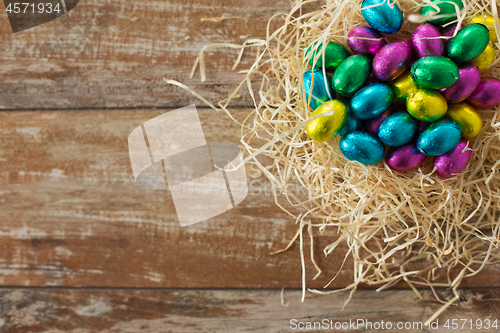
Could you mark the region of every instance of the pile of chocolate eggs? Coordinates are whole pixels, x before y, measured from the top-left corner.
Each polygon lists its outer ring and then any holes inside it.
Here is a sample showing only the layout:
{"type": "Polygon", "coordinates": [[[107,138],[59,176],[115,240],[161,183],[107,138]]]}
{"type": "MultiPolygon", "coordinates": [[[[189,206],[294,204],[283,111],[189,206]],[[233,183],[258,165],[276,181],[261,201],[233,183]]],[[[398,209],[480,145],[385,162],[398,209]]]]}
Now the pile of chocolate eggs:
{"type": "Polygon", "coordinates": [[[435,0],[421,8],[420,14],[429,17],[427,21],[415,28],[409,40],[397,40],[390,43],[383,34],[394,34],[402,28],[403,15],[396,3],[382,0],[364,0],[360,11],[370,27],[360,26],[354,27],[347,36],[348,45],[352,54],[335,40],[310,45],[305,51],[312,69],[303,74],[304,91],[308,105],[315,111],[310,115],[315,118],[305,128],[311,140],[318,142],[326,141],[337,135],[341,135],[340,150],[346,158],[368,165],[380,162],[383,158],[391,169],[402,172],[415,169],[430,157],[434,158],[435,173],[444,178],[448,178],[463,171],[470,161],[471,153],[469,140],[474,139],[483,129],[483,120],[477,110],[489,109],[500,104],[500,79],[482,76],[496,56],[491,42],[496,42],[493,18],[488,15],[476,15],[468,25],[459,28],[455,22],[457,9],[463,9],[462,0],[435,0]],[[328,111],[327,116],[317,116],[328,111]]]}

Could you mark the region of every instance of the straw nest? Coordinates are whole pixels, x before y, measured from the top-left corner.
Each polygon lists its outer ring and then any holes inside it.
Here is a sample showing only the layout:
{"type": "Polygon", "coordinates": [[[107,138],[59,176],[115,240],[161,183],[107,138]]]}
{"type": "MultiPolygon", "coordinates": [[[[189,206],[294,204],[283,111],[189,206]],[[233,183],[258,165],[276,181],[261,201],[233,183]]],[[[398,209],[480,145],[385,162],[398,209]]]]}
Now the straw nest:
{"type": "MultiPolygon", "coordinates": [[[[500,118],[496,110],[479,111],[484,121],[483,132],[469,144],[474,153],[467,169],[461,174],[445,180],[435,175],[431,161],[415,171],[402,173],[391,170],[384,162],[369,167],[345,159],[338,147],[338,137],[324,143],[313,143],[304,131],[312,110],[307,105],[301,86],[303,73],[310,68],[304,49],[313,43],[333,38],[347,47],[346,36],[352,27],[366,24],[361,15],[361,0],[352,1],[332,0],[326,3],[298,0],[288,14],[279,14],[272,18],[269,25],[281,21],[281,26],[273,32],[269,27],[266,38],[249,40],[242,45],[223,44],[206,47],[201,53],[196,65],[200,65],[201,75],[204,80],[203,52],[213,47],[228,46],[244,50],[250,47],[258,48],[258,57],[252,67],[244,71],[246,78],[237,89],[248,89],[255,102],[255,108],[242,124],[242,144],[250,155],[245,159],[247,167],[254,165],[266,175],[276,190],[276,196],[285,196],[289,204],[300,209],[301,213],[293,214],[284,205],[280,206],[295,218],[298,229],[296,237],[302,246],[302,234],[316,228],[324,234],[331,235],[332,243],[324,248],[324,255],[330,255],[342,243],[348,248],[345,257],[353,262],[354,282],[345,289],[353,291],[361,284],[376,285],[383,289],[403,280],[420,296],[416,286],[444,286],[452,288],[454,295],[428,322],[434,319],[448,306],[460,298],[456,290],[462,279],[478,274],[485,266],[499,261],[500,197],[500,118]],[[296,182],[307,191],[307,198],[299,197],[289,184],[296,182]],[[263,79],[258,91],[253,91],[249,80],[257,75],[263,79]],[[443,272],[447,272],[447,278],[436,280],[443,272]],[[268,156],[266,164],[258,155],[268,156]]],[[[402,31],[388,37],[389,41],[409,38],[419,19],[418,12],[424,1],[398,1],[406,17],[402,31]]],[[[469,0],[457,19],[467,25],[472,17],[480,12],[498,16],[496,1],[469,0]]],[[[215,109],[221,109],[231,114],[230,101],[239,95],[236,90],[229,98],[220,102],[218,108],[198,96],[215,109]]],[[[498,58],[483,76],[499,77],[500,66],[498,58]]],[[[496,19],[496,30],[500,41],[500,26],[496,19]]],[[[301,247],[301,256],[304,267],[305,250],[301,247]]],[[[305,290],[305,270],[303,266],[303,285],[305,290]]],[[[187,88],[178,82],[166,81],[187,88]]],[[[494,46],[497,53],[500,47],[498,43],[494,46]]]]}

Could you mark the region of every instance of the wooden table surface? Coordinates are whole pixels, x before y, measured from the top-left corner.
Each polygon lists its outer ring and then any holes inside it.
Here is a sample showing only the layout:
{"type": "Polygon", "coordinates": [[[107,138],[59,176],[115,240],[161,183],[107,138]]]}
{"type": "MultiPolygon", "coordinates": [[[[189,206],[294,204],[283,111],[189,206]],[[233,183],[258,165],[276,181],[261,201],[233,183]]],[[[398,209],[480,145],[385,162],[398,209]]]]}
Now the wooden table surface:
{"type": "MultiPolygon", "coordinates": [[[[293,331],[290,319],[347,321],[356,319],[423,322],[441,306],[430,290],[422,289],[422,301],[411,290],[401,289],[379,292],[369,289],[357,291],[348,305],[341,309],[349,293],[326,295],[308,294],[301,304],[301,265],[297,243],[286,253],[270,255],[286,246],[297,230],[293,220],[275,205],[270,184],[262,177],[251,178],[248,197],[234,209],[204,222],[181,229],[169,191],[142,190],[134,182],[128,153],[127,138],[131,131],[145,121],[171,110],[191,104],[197,105],[207,141],[239,142],[239,128],[224,114],[205,108],[198,100],[179,88],[165,85],[163,77],[183,82],[214,103],[228,96],[240,81],[242,76],[231,69],[238,50],[221,49],[207,54],[207,80],[201,84],[198,73],[192,80],[188,76],[199,52],[204,45],[219,42],[242,43],[245,38],[265,36],[266,21],[276,13],[290,11],[290,1],[192,0],[80,0],[77,7],[61,18],[29,30],[13,34],[2,3],[0,58],[0,185],[0,332],[279,332],[293,331]],[[201,20],[224,16],[225,20],[201,20]]],[[[500,266],[485,268],[481,275],[465,281],[460,300],[439,318],[440,330],[447,319],[500,319],[500,266]]],[[[321,289],[340,268],[343,248],[336,256],[322,258],[322,247],[336,236],[320,234],[314,250],[325,273],[314,281],[315,272],[309,260],[306,275],[308,287],[321,289]]],[[[251,110],[251,97],[243,93],[233,106],[235,117],[244,118],[251,110]]],[[[331,287],[340,288],[351,283],[352,269],[348,264],[331,287]]],[[[244,69],[256,55],[248,52],[238,69],[244,69]]],[[[451,298],[449,290],[436,290],[443,301],[451,298]]],[[[351,332],[371,331],[358,327],[351,332]]],[[[461,332],[477,331],[466,327],[461,332]]]]}

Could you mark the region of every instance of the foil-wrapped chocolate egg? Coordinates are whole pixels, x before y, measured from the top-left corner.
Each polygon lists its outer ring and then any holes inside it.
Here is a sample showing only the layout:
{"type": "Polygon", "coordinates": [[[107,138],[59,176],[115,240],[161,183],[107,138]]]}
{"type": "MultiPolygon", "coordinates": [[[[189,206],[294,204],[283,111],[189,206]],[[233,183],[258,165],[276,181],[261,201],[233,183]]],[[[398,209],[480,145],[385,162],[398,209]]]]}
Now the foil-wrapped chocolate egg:
{"type": "Polygon", "coordinates": [[[425,89],[419,89],[408,98],[407,97],[406,105],[408,112],[415,118],[419,120],[428,122],[435,121],[441,118],[446,114],[448,106],[446,99],[438,92],[433,90],[425,89]]]}
{"type": "Polygon", "coordinates": [[[407,71],[394,80],[389,83],[393,90],[394,101],[400,103],[406,103],[406,99],[418,90],[419,88],[415,83],[412,78],[410,72],[407,71]]]}
{"type": "Polygon", "coordinates": [[[447,119],[442,119],[431,124],[424,130],[420,133],[417,139],[417,147],[424,155],[431,156],[435,156],[445,154],[456,146],[460,140],[462,135],[460,126],[454,121],[447,119]]]}
{"type": "Polygon", "coordinates": [[[377,31],[369,27],[357,26],[352,29],[347,36],[349,48],[356,54],[362,54],[367,56],[372,57],[379,51],[379,49],[387,44],[387,39],[384,37],[377,31]]]}
{"type": "Polygon", "coordinates": [[[411,74],[412,78],[417,85],[424,88],[437,90],[450,87],[458,81],[459,77],[459,70],[456,64],[451,60],[445,57],[435,56],[437,57],[426,57],[418,60],[411,66],[411,74]]]}
{"type": "Polygon", "coordinates": [[[323,43],[315,43],[308,47],[305,53],[306,57],[309,57],[309,64],[317,68],[322,68],[324,64],[324,66],[327,71],[333,71],[342,61],[346,59],[349,55],[348,51],[340,44],[333,40],[327,42],[326,46],[323,51],[323,43]]]}
{"type": "Polygon", "coordinates": [[[385,154],[385,147],[375,135],[360,131],[356,131],[348,134],[341,139],[339,146],[341,151],[346,158],[350,160],[359,162],[366,165],[377,163],[382,160],[385,154]]]}
{"type": "Polygon", "coordinates": [[[333,87],[337,93],[343,96],[348,96],[353,94],[363,86],[369,77],[371,72],[371,65],[370,61],[366,56],[357,54],[349,57],[338,66],[333,76],[333,87]]]}
{"type": "Polygon", "coordinates": [[[489,42],[489,31],[483,24],[472,24],[461,29],[456,36],[451,39],[447,46],[447,51],[450,58],[457,63],[462,63],[470,61],[480,55],[486,48],[489,42]]]}
{"type": "Polygon", "coordinates": [[[473,138],[477,136],[481,131],[483,127],[483,122],[481,116],[477,113],[475,109],[466,103],[459,103],[457,104],[453,104],[449,106],[447,114],[447,118],[451,119],[460,125],[462,132],[462,136],[467,139],[473,138]]]}
{"type": "Polygon", "coordinates": [[[434,25],[443,25],[457,18],[457,8],[459,13],[463,8],[464,6],[461,0],[432,0],[429,4],[425,4],[421,9],[420,14],[429,17],[427,21],[428,22],[434,25]],[[439,16],[438,18],[434,19],[434,16],[439,16]]]}
{"type": "Polygon", "coordinates": [[[489,31],[490,41],[494,43],[498,40],[497,37],[495,27],[494,19],[492,15],[484,14],[477,14],[471,19],[471,23],[476,23],[485,25],[488,29],[489,31]]]}
{"type": "Polygon", "coordinates": [[[411,42],[414,53],[420,58],[431,56],[443,56],[445,49],[443,39],[440,38],[441,34],[437,28],[430,24],[423,24],[414,29],[411,38],[411,42]]]}
{"type": "Polygon", "coordinates": [[[364,130],[369,133],[373,134],[377,136],[379,132],[380,126],[384,119],[392,113],[392,109],[391,107],[388,109],[379,116],[376,118],[368,120],[365,121],[364,126],[364,130]]]}
{"type": "Polygon", "coordinates": [[[441,91],[442,94],[446,99],[449,103],[458,103],[463,101],[469,97],[479,85],[481,78],[481,73],[477,67],[469,64],[459,67],[459,80],[452,86],[441,91]]]}
{"type": "Polygon", "coordinates": [[[325,75],[321,69],[313,69],[306,71],[303,75],[304,91],[308,105],[314,110],[318,108],[321,104],[329,100],[333,99],[334,93],[331,87],[331,81],[329,77],[325,75]]]}
{"type": "Polygon", "coordinates": [[[466,168],[470,161],[472,155],[472,151],[468,145],[468,141],[462,139],[453,149],[446,153],[442,155],[436,156],[434,160],[434,165],[436,168],[436,174],[443,178],[449,178],[453,176],[462,172],[466,168]]]}
{"type": "Polygon", "coordinates": [[[479,110],[488,109],[500,104],[500,80],[496,78],[486,77],[487,78],[482,78],[480,83],[476,89],[466,101],[470,105],[479,110]]]}
{"type": "Polygon", "coordinates": [[[361,13],[368,24],[374,29],[382,33],[391,34],[398,32],[401,28],[403,23],[403,15],[398,5],[394,2],[389,3],[387,0],[363,0],[361,7],[361,13]]]}
{"type": "Polygon", "coordinates": [[[373,74],[379,79],[383,81],[391,81],[403,73],[410,67],[412,56],[412,50],[410,42],[403,40],[387,44],[378,51],[373,60],[373,74]]]}
{"type": "MultiPolygon", "coordinates": [[[[446,46],[449,42],[455,35],[455,32],[459,32],[457,30],[457,23],[456,23],[449,25],[442,29],[441,34],[442,37],[449,37],[447,38],[443,38],[444,45],[446,46]]],[[[461,26],[460,27],[458,30],[460,30],[461,26]]]]}
{"type": "Polygon", "coordinates": [[[393,99],[392,94],[392,90],[388,85],[381,83],[373,83],[361,89],[355,94],[351,100],[351,108],[355,117],[362,120],[373,119],[380,115],[390,107],[393,99]]]}
{"type": "Polygon", "coordinates": [[[496,53],[491,43],[489,43],[485,50],[477,57],[471,60],[470,63],[478,68],[481,73],[484,73],[488,68],[494,61],[495,59],[496,53]]]}
{"type": "Polygon", "coordinates": [[[385,158],[387,165],[392,169],[396,171],[403,172],[410,171],[414,169],[423,164],[427,156],[423,154],[419,151],[414,143],[409,143],[399,147],[391,147],[385,158]]]}
{"type": "Polygon", "coordinates": [[[418,129],[419,123],[418,121],[405,111],[401,111],[392,114],[385,118],[381,124],[378,135],[380,140],[385,144],[389,146],[400,146],[405,144],[411,141],[416,134],[418,129]]]}
{"type": "Polygon", "coordinates": [[[328,112],[332,112],[334,114],[320,117],[307,124],[306,131],[309,136],[313,141],[322,142],[329,139],[340,131],[346,122],[348,112],[345,104],[337,100],[330,100],[318,107],[311,115],[311,117],[328,112]]]}

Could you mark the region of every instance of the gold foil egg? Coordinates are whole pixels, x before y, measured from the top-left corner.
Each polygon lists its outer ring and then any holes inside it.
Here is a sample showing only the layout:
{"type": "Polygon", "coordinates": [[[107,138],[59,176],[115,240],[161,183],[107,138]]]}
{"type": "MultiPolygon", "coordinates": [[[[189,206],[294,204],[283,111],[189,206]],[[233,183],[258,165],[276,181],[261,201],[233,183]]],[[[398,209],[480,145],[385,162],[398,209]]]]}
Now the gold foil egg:
{"type": "Polygon", "coordinates": [[[490,41],[494,43],[497,41],[497,37],[495,29],[494,20],[493,16],[486,14],[476,14],[471,20],[471,24],[477,23],[485,25],[488,29],[489,31],[490,41]]]}
{"type": "Polygon", "coordinates": [[[433,90],[425,89],[420,89],[407,98],[406,104],[408,112],[416,119],[429,122],[437,120],[441,118],[446,114],[448,107],[446,99],[438,92],[433,90]]]}
{"type": "Polygon", "coordinates": [[[462,130],[462,136],[467,139],[473,138],[477,136],[481,131],[483,126],[483,122],[481,117],[474,108],[466,103],[459,103],[450,105],[447,113],[447,117],[452,120],[458,123],[462,130]]]}
{"type": "Polygon", "coordinates": [[[419,89],[413,80],[411,76],[410,72],[405,72],[397,78],[390,82],[391,87],[393,91],[394,100],[401,103],[405,103],[406,99],[414,93],[419,89]]]}
{"type": "Polygon", "coordinates": [[[471,64],[475,66],[479,69],[481,73],[484,73],[487,69],[488,66],[492,64],[495,59],[495,51],[492,44],[490,43],[489,43],[485,50],[477,57],[470,61],[471,64]]]}
{"type": "Polygon", "coordinates": [[[311,115],[311,118],[319,114],[333,111],[333,114],[317,118],[308,124],[306,128],[307,133],[312,140],[318,142],[322,142],[327,140],[338,133],[343,127],[347,118],[348,110],[345,104],[337,100],[330,100],[318,107],[311,115]]]}

